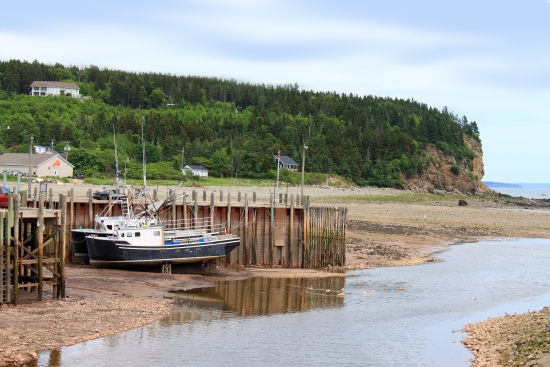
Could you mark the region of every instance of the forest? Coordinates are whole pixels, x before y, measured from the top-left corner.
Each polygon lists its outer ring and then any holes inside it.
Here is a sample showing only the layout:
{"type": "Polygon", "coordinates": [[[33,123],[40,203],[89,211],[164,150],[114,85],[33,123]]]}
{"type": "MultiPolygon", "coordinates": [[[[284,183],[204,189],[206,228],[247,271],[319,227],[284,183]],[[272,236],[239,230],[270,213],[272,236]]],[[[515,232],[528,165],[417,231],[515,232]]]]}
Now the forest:
{"type": "Polygon", "coordinates": [[[0,61],[0,152],[28,152],[31,134],[35,144],[50,146],[62,153],[70,146],[68,159],[75,167],[75,172],[82,171],[89,177],[114,177],[114,145],[116,140],[119,164],[127,164],[129,178],[141,178],[142,150],[142,128],[146,155],[148,178],[182,180],[181,164],[201,164],[210,169],[209,176],[273,178],[276,167],[275,156],[278,150],[302,164],[303,145],[307,145],[305,172],[338,175],[361,185],[400,187],[404,178],[423,173],[430,163],[424,149],[430,145],[436,146],[459,161],[467,160],[470,165],[475,155],[462,140],[465,134],[480,141],[477,123],[458,116],[444,108],[440,110],[414,100],[303,90],[297,84],[277,85],[252,84],[210,77],[130,72],[90,66],[81,67],[14,60],[0,61]],[[29,96],[32,81],[57,81],[74,82],[80,87],[81,99],[68,96],[50,97],[29,96]]]}

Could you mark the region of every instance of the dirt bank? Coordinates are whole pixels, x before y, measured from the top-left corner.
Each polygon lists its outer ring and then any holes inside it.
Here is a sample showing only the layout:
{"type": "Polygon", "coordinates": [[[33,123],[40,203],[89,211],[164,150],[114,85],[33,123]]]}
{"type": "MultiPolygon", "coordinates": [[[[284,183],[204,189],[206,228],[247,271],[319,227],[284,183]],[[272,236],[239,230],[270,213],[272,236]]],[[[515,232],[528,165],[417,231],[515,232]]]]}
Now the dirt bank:
{"type": "MultiPolygon", "coordinates": [[[[349,211],[348,243],[346,256],[348,269],[359,269],[377,266],[394,266],[411,265],[434,260],[437,252],[446,249],[449,243],[474,241],[480,239],[494,239],[518,237],[550,237],[550,202],[496,197],[415,194],[405,191],[373,188],[347,189],[314,187],[306,190],[315,206],[331,205],[346,206],[349,211]],[[468,207],[458,206],[458,199],[467,199],[468,207]]],[[[286,269],[246,269],[235,267],[220,269],[217,274],[206,276],[186,274],[166,274],[97,269],[75,265],[67,267],[67,299],[63,301],[48,301],[41,303],[24,302],[18,306],[1,306],[0,311],[0,366],[8,361],[17,362],[35,357],[40,350],[49,350],[112,334],[144,325],[160,318],[168,313],[174,291],[207,286],[218,280],[244,278],[253,276],[270,277],[301,277],[346,276],[342,274],[321,271],[286,269]]],[[[268,200],[271,188],[207,187],[208,192],[231,191],[235,199],[237,192],[251,194],[255,190],[261,200],[268,200]]],[[[102,188],[88,185],[56,186],[56,191],[65,193],[72,187],[78,187],[77,195],[84,197],[88,188],[102,188]]],[[[288,194],[298,195],[300,187],[289,187],[288,194]]],[[[473,341],[472,347],[479,349],[473,341]]]]}
{"type": "Polygon", "coordinates": [[[550,307],[546,307],[542,310],[519,315],[507,315],[474,324],[468,324],[464,329],[469,335],[462,342],[476,357],[472,365],[476,367],[505,366],[550,366],[550,307]]]}

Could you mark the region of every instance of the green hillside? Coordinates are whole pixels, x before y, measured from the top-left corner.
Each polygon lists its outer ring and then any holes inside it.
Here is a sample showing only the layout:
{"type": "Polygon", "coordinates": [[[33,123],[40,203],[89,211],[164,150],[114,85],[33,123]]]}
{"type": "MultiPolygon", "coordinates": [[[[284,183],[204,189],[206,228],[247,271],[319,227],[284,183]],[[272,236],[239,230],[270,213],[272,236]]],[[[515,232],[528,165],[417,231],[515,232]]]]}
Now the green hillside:
{"type": "Polygon", "coordinates": [[[400,186],[403,177],[422,173],[430,162],[424,153],[425,146],[434,145],[458,159],[472,162],[473,152],[463,143],[463,134],[470,135],[479,140],[477,124],[444,109],[440,111],[417,101],[301,90],[297,85],[276,86],[251,84],[213,78],[152,73],[137,73],[94,67],[81,68],[12,60],[0,62],[0,148],[4,151],[28,151],[29,135],[34,135],[36,144],[49,145],[53,139],[55,149],[62,152],[68,141],[71,146],[69,161],[90,176],[113,175],[113,125],[116,132],[120,163],[129,156],[129,177],[139,178],[141,174],[141,131],[143,123],[149,177],[165,179],[179,179],[183,146],[185,163],[203,164],[211,169],[211,175],[262,178],[272,177],[276,165],[272,157],[279,149],[298,163],[302,162],[302,143],[308,146],[305,171],[340,175],[360,185],[400,186]],[[76,82],[89,100],[80,100],[69,97],[30,97],[30,83],[36,80],[76,82]]]}

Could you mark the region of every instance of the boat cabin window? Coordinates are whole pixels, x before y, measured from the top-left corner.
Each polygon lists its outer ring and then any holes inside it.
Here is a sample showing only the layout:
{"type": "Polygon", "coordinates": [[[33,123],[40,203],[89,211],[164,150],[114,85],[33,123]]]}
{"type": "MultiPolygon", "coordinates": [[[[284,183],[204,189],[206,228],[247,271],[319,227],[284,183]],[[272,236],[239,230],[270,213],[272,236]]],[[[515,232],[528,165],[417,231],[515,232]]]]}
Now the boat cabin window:
{"type": "Polygon", "coordinates": [[[160,236],[160,231],[155,231],[153,232],[154,236],[160,236]]]}
{"type": "Polygon", "coordinates": [[[140,232],[135,232],[135,237],[140,237],[140,232]]]}
{"type": "Polygon", "coordinates": [[[106,225],[106,226],[108,230],[112,230],[112,225],[106,225]]]}
{"type": "Polygon", "coordinates": [[[123,237],[126,235],[123,233],[122,232],[120,236],[123,237]]]}
{"type": "Polygon", "coordinates": [[[133,237],[133,236],[132,232],[127,232],[127,237],[133,237]]]}

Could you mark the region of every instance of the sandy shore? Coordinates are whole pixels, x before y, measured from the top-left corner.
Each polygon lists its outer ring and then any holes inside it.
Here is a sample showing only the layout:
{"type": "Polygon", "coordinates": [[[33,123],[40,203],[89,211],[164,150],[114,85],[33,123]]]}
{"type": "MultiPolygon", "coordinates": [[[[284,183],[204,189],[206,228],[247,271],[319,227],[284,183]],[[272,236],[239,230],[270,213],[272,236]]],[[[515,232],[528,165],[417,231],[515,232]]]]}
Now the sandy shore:
{"type": "MultiPolygon", "coordinates": [[[[67,299],[62,301],[47,301],[39,303],[24,300],[20,306],[0,306],[0,365],[34,359],[39,351],[53,349],[139,327],[169,314],[174,291],[213,285],[214,281],[252,277],[303,277],[346,276],[340,272],[347,269],[361,269],[379,266],[407,266],[437,260],[437,252],[446,249],[450,243],[475,241],[481,239],[498,239],[520,237],[550,237],[550,202],[536,200],[514,200],[496,197],[416,194],[404,191],[378,188],[348,189],[310,187],[305,189],[314,206],[344,206],[348,208],[348,219],[346,269],[330,269],[326,271],[291,269],[244,269],[240,267],[223,268],[211,275],[137,273],[119,270],[107,270],[75,265],[67,266],[67,299]],[[467,199],[468,207],[458,206],[458,198],[467,199]]],[[[268,201],[273,188],[235,187],[204,187],[196,190],[219,193],[223,189],[225,196],[229,191],[235,199],[238,192],[251,194],[256,191],[259,201],[268,201]]],[[[50,185],[56,193],[65,193],[75,187],[76,197],[84,197],[89,189],[97,190],[103,187],[80,184],[50,185]]],[[[496,366],[481,354],[476,359],[475,365],[496,366]]],[[[283,193],[299,195],[300,187],[284,188],[283,193]]],[[[472,350],[481,349],[477,339],[465,344],[472,350]]],[[[159,188],[160,195],[170,188],[159,188]]]]}

